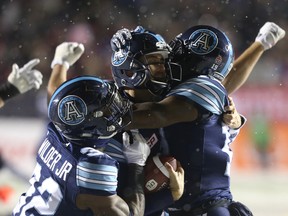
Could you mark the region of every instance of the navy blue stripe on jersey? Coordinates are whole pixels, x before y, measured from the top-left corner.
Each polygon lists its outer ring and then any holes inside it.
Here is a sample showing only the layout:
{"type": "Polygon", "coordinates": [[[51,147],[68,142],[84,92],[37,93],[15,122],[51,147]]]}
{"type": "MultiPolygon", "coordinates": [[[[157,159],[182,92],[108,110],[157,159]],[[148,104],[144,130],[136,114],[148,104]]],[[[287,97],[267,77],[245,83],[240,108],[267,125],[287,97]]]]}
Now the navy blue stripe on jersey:
{"type": "Polygon", "coordinates": [[[110,139],[110,140],[106,146],[103,152],[107,154],[111,157],[119,162],[121,162],[126,163],[126,159],[123,153],[123,152],[122,148],[123,144],[114,139],[110,139]]]}
{"type": "Polygon", "coordinates": [[[209,111],[215,114],[219,115],[223,113],[224,112],[224,108],[227,104],[226,90],[225,90],[221,84],[214,80],[207,78],[200,77],[196,78],[193,78],[186,81],[180,84],[173,89],[171,91],[167,96],[178,95],[183,96],[195,102],[209,111]]]}
{"type": "Polygon", "coordinates": [[[77,168],[76,176],[77,180],[77,185],[81,187],[92,189],[108,191],[112,192],[116,191],[117,185],[117,175],[118,171],[117,167],[101,164],[94,164],[87,162],[82,161],[78,163],[77,168]]]}

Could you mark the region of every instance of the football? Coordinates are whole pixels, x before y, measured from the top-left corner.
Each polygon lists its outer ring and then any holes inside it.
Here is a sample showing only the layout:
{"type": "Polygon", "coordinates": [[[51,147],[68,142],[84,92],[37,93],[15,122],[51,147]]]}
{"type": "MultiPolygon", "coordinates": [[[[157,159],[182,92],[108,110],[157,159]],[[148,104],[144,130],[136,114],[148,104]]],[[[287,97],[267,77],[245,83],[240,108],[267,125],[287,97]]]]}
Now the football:
{"type": "Polygon", "coordinates": [[[177,168],[177,161],[174,157],[170,156],[158,155],[151,158],[150,158],[146,161],[145,172],[145,193],[151,193],[156,192],[165,188],[169,186],[169,180],[170,180],[168,171],[164,165],[167,162],[171,164],[175,171],[177,168]]]}

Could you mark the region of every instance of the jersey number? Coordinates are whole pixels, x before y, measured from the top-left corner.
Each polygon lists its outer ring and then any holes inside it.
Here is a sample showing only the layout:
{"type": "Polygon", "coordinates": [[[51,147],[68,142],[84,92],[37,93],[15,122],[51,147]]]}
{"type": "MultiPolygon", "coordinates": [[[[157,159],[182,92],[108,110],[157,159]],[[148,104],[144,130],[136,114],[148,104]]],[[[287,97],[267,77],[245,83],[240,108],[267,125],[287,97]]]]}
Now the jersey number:
{"type": "Polygon", "coordinates": [[[41,167],[38,163],[35,168],[33,176],[30,180],[31,186],[25,195],[22,195],[18,204],[14,210],[14,215],[16,216],[20,214],[25,216],[27,211],[33,211],[34,208],[40,215],[54,215],[59,205],[62,200],[63,196],[59,186],[57,182],[52,179],[51,177],[47,178],[41,178],[41,167]],[[20,211],[21,208],[21,213],[20,211]]]}

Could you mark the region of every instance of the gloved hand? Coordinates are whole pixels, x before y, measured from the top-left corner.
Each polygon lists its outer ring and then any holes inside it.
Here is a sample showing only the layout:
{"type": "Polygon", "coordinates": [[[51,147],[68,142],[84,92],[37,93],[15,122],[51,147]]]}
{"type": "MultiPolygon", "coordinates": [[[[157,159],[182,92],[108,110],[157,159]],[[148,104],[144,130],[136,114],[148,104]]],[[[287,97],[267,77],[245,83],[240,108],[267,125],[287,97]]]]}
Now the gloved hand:
{"type": "Polygon", "coordinates": [[[137,164],[141,166],[144,166],[147,159],[150,153],[150,148],[147,144],[147,142],[139,132],[138,130],[130,130],[130,136],[128,132],[124,132],[122,136],[123,140],[123,152],[126,157],[128,163],[132,163],[137,164]]]}
{"type": "Polygon", "coordinates": [[[75,42],[63,42],[63,43],[57,46],[56,49],[55,53],[54,58],[51,64],[51,68],[53,69],[53,67],[57,64],[64,65],[68,70],[70,66],[71,66],[80,58],[83,53],[85,49],[83,44],[75,42]]]}
{"type": "Polygon", "coordinates": [[[123,29],[118,30],[112,37],[110,41],[111,49],[114,51],[119,51],[119,50],[124,48],[126,44],[127,40],[131,40],[132,38],[131,32],[127,28],[123,28],[123,29]]]}
{"type": "Polygon", "coordinates": [[[39,89],[42,83],[42,80],[43,76],[41,72],[32,68],[38,64],[39,64],[40,60],[38,59],[34,59],[26,63],[20,70],[17,64],[13,64],[12,68],[12,72],[9,74],[8,78],[8,82],[15,86],[19,91],[20,93],[24,93],[33,88],[38,89],[39,89]]]}
{"type": "Polygon", "coordinates": [[[146,31],[142,26],[137,26],[135,29],[130,31],[129,29],[125,28],[118,30],[112,37],[110,41],[111,49],[114,51],[118,51],[121,49],[125,48],[126,44],[127,46],[127,41],[132,40],[132,34],[133,32],[138,33],[142,33],[146,31]]]}
{"type": "Polygon", "coordinates": [[[272,48],[275,44],[285,36],[285,30],[284,30],[273,22],[266,22],[262,27],[259,32],[255,40],[255,41],[260,42],[263,46],[265,51],[266,50],[272,48]]]}

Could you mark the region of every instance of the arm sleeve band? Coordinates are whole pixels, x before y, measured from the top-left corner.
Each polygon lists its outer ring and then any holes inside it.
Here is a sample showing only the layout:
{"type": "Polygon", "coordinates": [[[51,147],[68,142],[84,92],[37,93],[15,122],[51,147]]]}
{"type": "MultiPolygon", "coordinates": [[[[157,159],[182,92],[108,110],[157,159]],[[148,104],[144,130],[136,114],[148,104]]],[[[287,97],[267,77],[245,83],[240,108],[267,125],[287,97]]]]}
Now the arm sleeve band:
{"type": "Polygon", "coordinates": [[[7,82],[1,85],[0,88],[0,97],[1,97],[3,101],[5,101],[19,94],[20,94],[19,90],[13,85],[7,81],[7,82]]]}

